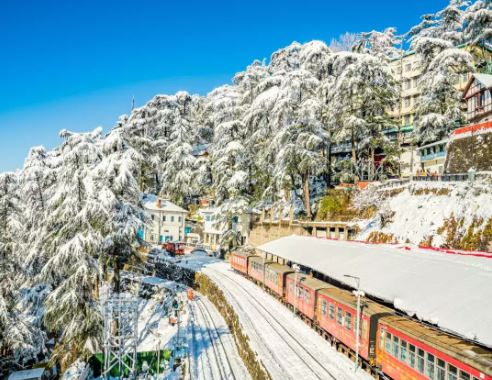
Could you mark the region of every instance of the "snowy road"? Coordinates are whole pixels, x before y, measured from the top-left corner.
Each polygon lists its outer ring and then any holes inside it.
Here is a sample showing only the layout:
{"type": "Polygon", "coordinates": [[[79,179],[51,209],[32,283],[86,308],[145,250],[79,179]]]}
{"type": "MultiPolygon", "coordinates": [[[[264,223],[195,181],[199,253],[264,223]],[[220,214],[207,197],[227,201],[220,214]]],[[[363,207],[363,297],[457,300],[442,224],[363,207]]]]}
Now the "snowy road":
{"type": "Polygon", "coordinates": [[[232,270],[227,262],[207,257],[203,255],[193,254],[180,261],[179,265],[201,271],[212,279],[223,291],[226,297],[237,314],[244,331],[249,338],[251,347],[257,354],[260,360],[269,373],[273,380],[312,380],[327,379],[346,380],[373,379],[370,375],[360,370],[354,374],[354,363],[330,346],[324,339],[292,313],[288,308],[255,284],[232,270]]]}
{"type": "Polygon", "coordinates": [[[188,342],[190,353],[190,374],[192,379],[203,380],[248,380],[250,377],[237,351],[233,338],[225,321],[210,301],[204,297],[196,295],[195,300],[188,304],[189,313],[188,326],[188,342]]]}

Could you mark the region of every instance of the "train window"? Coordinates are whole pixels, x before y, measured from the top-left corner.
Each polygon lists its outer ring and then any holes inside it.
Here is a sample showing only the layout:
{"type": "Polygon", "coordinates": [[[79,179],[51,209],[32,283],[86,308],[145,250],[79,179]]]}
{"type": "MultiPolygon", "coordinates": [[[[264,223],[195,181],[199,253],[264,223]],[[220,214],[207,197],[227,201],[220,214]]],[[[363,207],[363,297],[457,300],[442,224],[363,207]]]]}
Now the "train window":
{"type": "Polygon", "coordinates": [[[443,360],[439,359],[437,359],[436,376],[436,380],[446,380],[446,364],[443,360]]]}
{"type": "Polygon", "coordinates": [[[326,316],[327,310],[327,304],[326,300],[323,300],[322,303],[322,315],[325,316],[326,316]]]}
{"type": "Polygon", "coordinates": [[[400,355],[400,359],[401,361],[406,363],[407,359],[407,342],[403,340],[401,340],[400,355]]]}
{"type": "Polygon", "coordinates": [[[343,318],[342,309],[338,307],[337,310],[337,320],[336,320],[338,324],[342,325],[343,323],[342,324],[343,318]]]}
{"type": "Polygon", "coordinates": [[[458,379],[457,375],[458,373],[457,368],[449,364],[448,365],[448,380],[456,380],[458,379]]]}
{"type": "Polygon", "coordinates": [[[470,378],[471,378],[469,374],[462,371],[460,371],[459,379],[462,380],[470,380],[470,378]]]}
{"type": "Polygon", "coordinates": [[[427,353],[426,370],[426,374],[428,378],[433,379],[434,379],[435,367],[435,357],[431,354],[427,353]]]}
{"type": "Polygon", "coordinates": [[[352,314],[349,312],[347,312],[345,318],[345,327],[350,330],[352,329],[352,314]]]}
{"type": "Polygon", "coordinates": [[[417,356],[417,369],[420,373],[424,373],[425,354],[423,350],[422,349],[418,349],[417,356]]]}
{"type": "Polygon", "coordinates": [[[329,315],[330,319],[332,319],[333,321],[334,317],[334,305],[330,303],[329,308],[329,315]]]}
{"type": "Polygon", "coordinates": [[[386,334],[385,347],[386,352],[391,353],[392,336],[391,334],[387,332],[386,334]]]}
{"type": "Polygon", "coordinates": [[[399,356],[399,338],[395,336],[393,336],[393,356],[396,358],[400,357],[399,356]]]}
{"type": "Polygon", "coordinates": [[[416,361],[415,354],[415,346],[411,344],[409,344],[409,362],[408,360],[409,365],[413,368],[415,368],[416,361]]]}

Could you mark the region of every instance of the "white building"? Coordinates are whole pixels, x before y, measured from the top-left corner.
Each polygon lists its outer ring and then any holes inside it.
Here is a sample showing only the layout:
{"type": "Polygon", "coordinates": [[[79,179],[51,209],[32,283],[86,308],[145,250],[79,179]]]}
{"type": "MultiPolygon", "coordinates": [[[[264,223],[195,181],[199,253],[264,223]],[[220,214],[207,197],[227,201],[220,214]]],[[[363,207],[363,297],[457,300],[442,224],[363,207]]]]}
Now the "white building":
{"type": "Polygon", "coordinates": [[[198,212],[203,220],[202,224],[203,230],[203,244],[209,246],[215,250],[220,243],[221,236],[227,230],[225,223],[218,223],[219,211],[217,208],[212,207],[200,208],[198,212]]]}
{"type": "Polygon", "coordinates": [[[162,243],[168,241],[182,241],[185,237],[185,218],[188,213],[189,212],[166,199],[160,198],[154,195],[149,194],[144,196],[143,203],[144,207],[147,212],[150,219],[143,230],[143,240],[150,243],[162,243]]]}

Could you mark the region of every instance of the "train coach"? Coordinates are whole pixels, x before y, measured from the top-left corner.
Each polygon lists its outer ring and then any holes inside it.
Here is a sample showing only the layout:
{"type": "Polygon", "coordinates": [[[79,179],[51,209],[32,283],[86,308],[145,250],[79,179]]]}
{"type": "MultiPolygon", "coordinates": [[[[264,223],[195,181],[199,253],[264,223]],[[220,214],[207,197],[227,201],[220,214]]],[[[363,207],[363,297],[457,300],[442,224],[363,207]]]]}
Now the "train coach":
{"type": "Polygon", "coordinates": [[[230,258],[230,263],[233,269],[234,269],[245,275],[248,275],[248,262],[251,257],[259,257],[250,253],[242,252],[232,252],[230,258]]]}
{"type": "MultiPolygon", "coordinates": [[[[394,380],[492,380],[492,351],[441,331],[405,316],[397,315],[396,311],[375,301],[364,298],[361,308],[361,315],[359,333],[359,354],[375,373],[382,373],[394,380]]],[[[332,342],[346,346],[352,352],[356,352],[356,322],[357,314],[356,297],[348,291],[302,273],[294,273],[291,267],[266,260],[262,257],[252,254],[234,253],[231,259],[231,266],[236,270],[248,276],[257,283],[264,286],[298,313],[321,334],[332,342]]]]}
{"type": "Polygon", "coordinates": [[[286,296],[284,291],[285,287],[286,276],[293,272],[292,268],[278,263],[265,263],[265,268],[264,285],[277,297],[282,299],[286,296]]]}
{"type": "MultiPolygon", "coordinates": [[[[334,287],[319,290],[316,313],[316,322],[323,332],[327,332],[334,338],[353,351],[356,352],[357,309],[357,298],[351,293],[345,290],[334,287]]],[[[360,320],[359,325],[359,355],[371,365],[375,364],[376,360],[377,328],[379,319],[385,316],[394,314],[393,310],[387,307],[366,299],[361,306],[360,320]]]]}
{"type": "Polygon", "coordinates": [[[291,273],[286,275],[285,288],[285,301],[294,308],[306,319],[311,323],[315,323],[315,313],[317,294],[321,289],[334,287],[327,283],[307,275],[299,273],[291,273]]]}
{"type": "Polygon", "coordinates": [[[378,322],[378,338],[379,344],[377,349],[376,364],[383,372],[395,380],[419,380],[424,379],[447,380],[492,380],[492,352],[479,346],[445,333],[437,329],[410,319],[404,316],[393,315],[382,317],[378,322]]]}

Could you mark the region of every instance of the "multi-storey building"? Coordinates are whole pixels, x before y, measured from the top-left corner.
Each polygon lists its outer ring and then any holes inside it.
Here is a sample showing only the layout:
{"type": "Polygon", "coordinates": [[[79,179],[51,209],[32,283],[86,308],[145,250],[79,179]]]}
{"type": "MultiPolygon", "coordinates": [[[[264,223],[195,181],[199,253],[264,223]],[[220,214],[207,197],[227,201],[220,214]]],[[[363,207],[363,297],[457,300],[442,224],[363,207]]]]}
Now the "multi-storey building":
{"type": "Polygon", "coordinates": [[[146,195],[143,200],[143,206],[150,219],[144,227],[139,232],[139,236],[144,240],[149,243],[159,244],[168,241],[182,241],[185,237],[185,218],[188,211],[180,207],[166,199],[160,198],[154,195],[146,195]]]}

